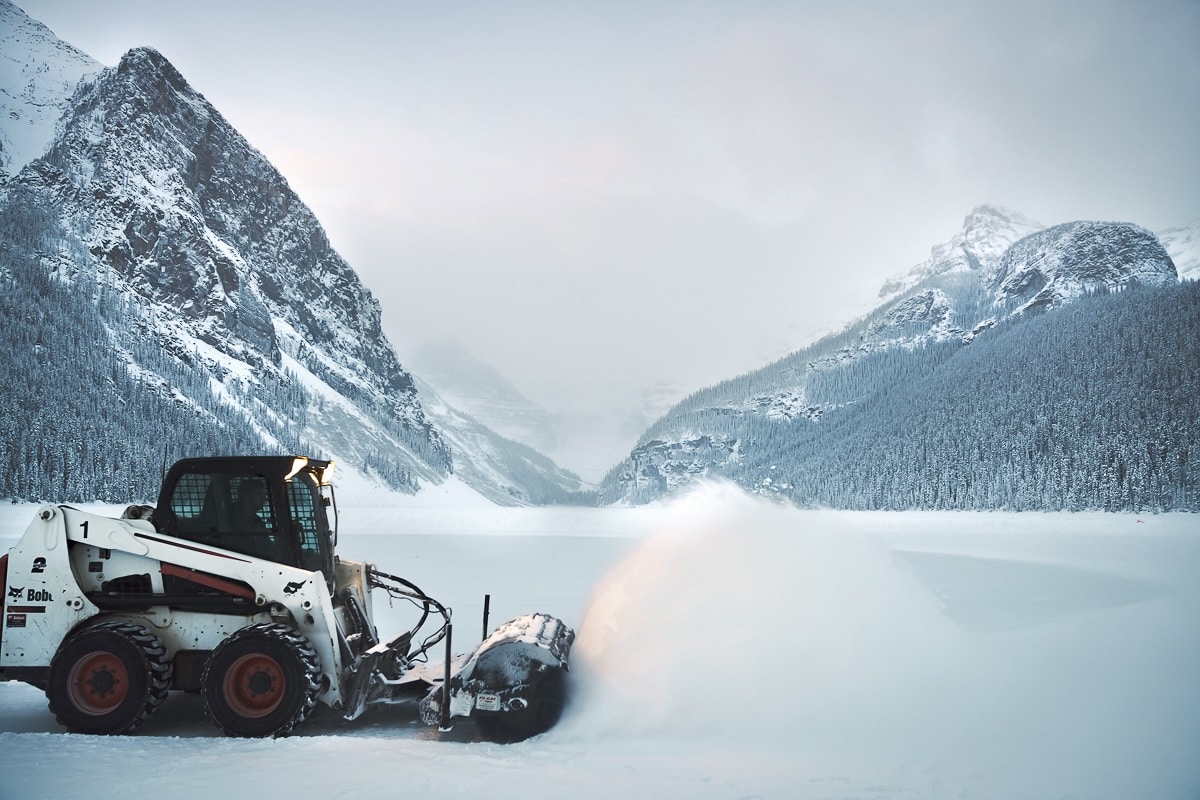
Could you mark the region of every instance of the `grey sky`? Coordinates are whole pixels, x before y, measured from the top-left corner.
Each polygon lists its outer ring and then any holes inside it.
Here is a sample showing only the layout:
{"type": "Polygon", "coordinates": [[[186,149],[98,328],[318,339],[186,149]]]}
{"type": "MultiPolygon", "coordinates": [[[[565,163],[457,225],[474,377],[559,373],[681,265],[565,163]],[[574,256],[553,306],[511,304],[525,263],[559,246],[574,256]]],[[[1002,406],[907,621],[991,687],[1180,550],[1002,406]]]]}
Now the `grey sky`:
{"type": "Polygon", "coordinates": [[[425,339],[455,337],[535,399],[556,410],[623,405],[660,379],[686,392],[761,365],[864,310],[884,279],[922,260],[981,202],[1004,205],[1048,224],[1083,218],[1129,220],[1156,230],[1200,218],[1200,1],[1184,0],[1113,2],[490,2],[468,3],[105,0],[16,0],[63,38],[109,66],[132,46],[153,45],[282,171],[383,305],[386,328],[402,357],[425,339]]]}

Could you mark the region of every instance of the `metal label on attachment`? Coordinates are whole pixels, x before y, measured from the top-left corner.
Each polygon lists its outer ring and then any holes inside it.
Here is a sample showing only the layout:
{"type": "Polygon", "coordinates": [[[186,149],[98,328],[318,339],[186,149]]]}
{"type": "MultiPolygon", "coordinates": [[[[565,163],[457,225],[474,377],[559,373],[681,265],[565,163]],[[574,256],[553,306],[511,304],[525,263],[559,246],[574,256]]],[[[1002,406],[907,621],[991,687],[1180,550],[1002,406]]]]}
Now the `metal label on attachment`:
{"type": "Polygon", "coordinates": [[[480,693],[476,699],[476,708],[482,711],[501,711],[501,699],[498,694],[488,693],[480,693]]]}

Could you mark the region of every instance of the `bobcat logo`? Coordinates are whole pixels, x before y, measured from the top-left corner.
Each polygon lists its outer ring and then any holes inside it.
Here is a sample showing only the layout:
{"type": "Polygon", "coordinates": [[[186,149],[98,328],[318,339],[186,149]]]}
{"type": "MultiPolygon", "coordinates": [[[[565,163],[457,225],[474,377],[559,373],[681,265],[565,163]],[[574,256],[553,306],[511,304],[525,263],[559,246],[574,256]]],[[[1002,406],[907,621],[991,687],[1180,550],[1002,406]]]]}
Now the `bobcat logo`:
{"type": "Polygon", "coordinates": [[[306,581],[300,581],[298,582],[289,582],[284,588],[284,593],[289,595],[294,594],[300,590],[305,585],[306,581]]]}
{"type": "Polygon", "coordinates": [[[24,591],[24,587],[10,587],[8,593],[9,599],[16,600],[20,598],[24,591]]]}

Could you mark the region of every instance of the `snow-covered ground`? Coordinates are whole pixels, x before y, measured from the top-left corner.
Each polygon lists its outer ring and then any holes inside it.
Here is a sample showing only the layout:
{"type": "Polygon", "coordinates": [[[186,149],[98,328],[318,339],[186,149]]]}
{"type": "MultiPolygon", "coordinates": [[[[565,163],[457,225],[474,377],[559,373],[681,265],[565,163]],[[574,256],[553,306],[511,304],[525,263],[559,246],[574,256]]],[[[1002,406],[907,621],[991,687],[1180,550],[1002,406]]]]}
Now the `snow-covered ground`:
{"type": "MultiPolygon", "coordinates": [[[[341,551],[408,577],[455,609],[455,639],[467,648],[480,633],[483,593],[491,593],[493,621],[527,611],[548,610],[578,627],[572,663],[574,698],[562,722],[547,734],[512,746],[477,741],[467,722],[441,737],[418,723],[409,707],[374,708],[354,724],[319,715],[289,739],[235,740],[218,737],[193,696],[176,694],[132,737],[66,735],[55,723],[40,692],[21,683],[0,683],[0,797],[29,800],[103,795],[127,798],[593,798],[1073,798],[1200,798],[1200,516],[1188,515],[804,512],[754,500],[726,487],[706,487],[675,503],[648,509],[529,509],[408,507],[341,511],[341,551]]],[[[34,508],[0,509],[0,553],[16,540],[34,508]]],[[[406,610],[379,602],[380,628],[401,628],[406,610]]]]}

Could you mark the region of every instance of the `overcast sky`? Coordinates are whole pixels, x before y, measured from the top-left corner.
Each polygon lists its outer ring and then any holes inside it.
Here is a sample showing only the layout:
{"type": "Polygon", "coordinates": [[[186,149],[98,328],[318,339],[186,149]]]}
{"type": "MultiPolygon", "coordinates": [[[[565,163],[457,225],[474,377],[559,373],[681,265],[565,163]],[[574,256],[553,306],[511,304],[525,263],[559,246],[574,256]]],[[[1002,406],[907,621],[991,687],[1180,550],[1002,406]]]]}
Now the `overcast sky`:
{"type": "Polygon", "coordinates": [[[383,305],[385,327],[402,357],[427,339],[455,338],[545,406],[568,411],[590,404],[621,405],[661,380],[688,392],[764,364],[863,311],[888,276],[905,271],[956,232],[972,207],[988,201],[1051,224],[1077,219],[1129,220],[1156,231],[1200,218],[1200,3],[1196,0],[932,2],[367,2],[104,0],[15,0],[28,13],[107,66],[134,45],[158,48],[283,173],[383,305]]]}

